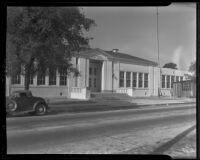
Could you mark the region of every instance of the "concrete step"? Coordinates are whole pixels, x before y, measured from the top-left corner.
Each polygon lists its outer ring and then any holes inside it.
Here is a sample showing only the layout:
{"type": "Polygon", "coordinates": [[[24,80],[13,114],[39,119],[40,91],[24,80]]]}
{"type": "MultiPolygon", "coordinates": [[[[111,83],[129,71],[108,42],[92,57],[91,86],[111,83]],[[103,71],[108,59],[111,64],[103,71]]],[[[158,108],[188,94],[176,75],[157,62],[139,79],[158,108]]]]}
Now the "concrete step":
{"type": "Polygon", "coordinates": [[[95,99],[99,99],[112,100],[124,100],[122,99],[126,100],[124,99],[128,100],[134,98],[132,97],[131,97],[128,95],[124,93],[112,93],[108,92],[110,93],[91,93],[91,98],[95,99]]]}

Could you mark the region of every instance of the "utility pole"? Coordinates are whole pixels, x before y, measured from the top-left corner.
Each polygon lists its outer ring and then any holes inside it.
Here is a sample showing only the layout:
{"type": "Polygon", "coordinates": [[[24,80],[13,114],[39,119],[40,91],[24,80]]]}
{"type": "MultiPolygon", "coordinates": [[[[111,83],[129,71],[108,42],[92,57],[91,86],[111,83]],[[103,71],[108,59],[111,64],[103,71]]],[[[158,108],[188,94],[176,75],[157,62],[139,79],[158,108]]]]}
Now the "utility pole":
{"type": "Polygon", "coordinates": [[[157,44],[158,58],[158,66],[159,70],[158,83],[158,95],[160,98],[160,81],[161,75],[160,77],[161,73],[160,64],[159,49],[159,29],[158,16],[158,7],[156,7],[157,19],[157,44]]]}

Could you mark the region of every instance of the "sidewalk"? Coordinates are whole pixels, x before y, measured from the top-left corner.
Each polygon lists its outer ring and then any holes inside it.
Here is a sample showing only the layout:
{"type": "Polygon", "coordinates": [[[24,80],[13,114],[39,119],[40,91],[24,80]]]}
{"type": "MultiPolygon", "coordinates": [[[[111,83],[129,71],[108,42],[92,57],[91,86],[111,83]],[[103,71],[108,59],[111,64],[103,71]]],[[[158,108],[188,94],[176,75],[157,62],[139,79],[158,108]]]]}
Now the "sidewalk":
{"type": "Polygon", "coordinates": [[[113,106],[126,106],[133,105],[142,106],[151,105],[149,106],[156,105],[166,105],[179,104],[183,104],[196,103],[196,98],[179,98],[161,97],[140,97],[136,98],[134,97],[130,99],[123,99],[108,97],[110,98],[99,98],[97,99],[93,98],[89,100],[71,99],[69,99],[65,97],[51,97],[53,98],[48,98],[49,100],[49,104],[55,104],[53,105],[60,104],[75,104],[79,105],[86,104],[100,105],[113,106]]]}

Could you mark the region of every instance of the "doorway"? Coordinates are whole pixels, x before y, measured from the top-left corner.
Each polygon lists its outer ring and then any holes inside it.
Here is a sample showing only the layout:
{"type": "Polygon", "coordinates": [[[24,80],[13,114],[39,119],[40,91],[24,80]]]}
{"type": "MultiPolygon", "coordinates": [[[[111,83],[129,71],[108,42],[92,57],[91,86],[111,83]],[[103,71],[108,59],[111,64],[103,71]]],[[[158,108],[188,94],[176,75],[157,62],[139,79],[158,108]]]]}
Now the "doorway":
{"type": "Polygon", "coordinates": [[[94,60],[90,60],[89,67],[89,87],[91,92],[100,92],[101,90],[101,79],[102,75],[101,77],[102,67],[102,61],[94,60]]]}

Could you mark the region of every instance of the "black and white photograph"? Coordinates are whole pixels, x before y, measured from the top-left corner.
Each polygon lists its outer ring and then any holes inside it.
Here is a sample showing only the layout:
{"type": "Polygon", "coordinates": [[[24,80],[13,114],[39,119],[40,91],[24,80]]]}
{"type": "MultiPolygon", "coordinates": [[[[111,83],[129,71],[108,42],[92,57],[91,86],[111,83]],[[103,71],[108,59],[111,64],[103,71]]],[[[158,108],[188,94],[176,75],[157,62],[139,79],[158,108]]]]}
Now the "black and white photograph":
{"type": "Polygon", "coordinates": [[[6,138],[6,151],[8,155],[27,154],[82,154],[87,155],[91,154],[150,155],[168,155],[173,158],[197,158],[196,99],[196,48],[196,26],[197,20],[196,3],[174,3],[164,6],[26,6],[6,6],[6,37],[5,84],[6,138]]]}

